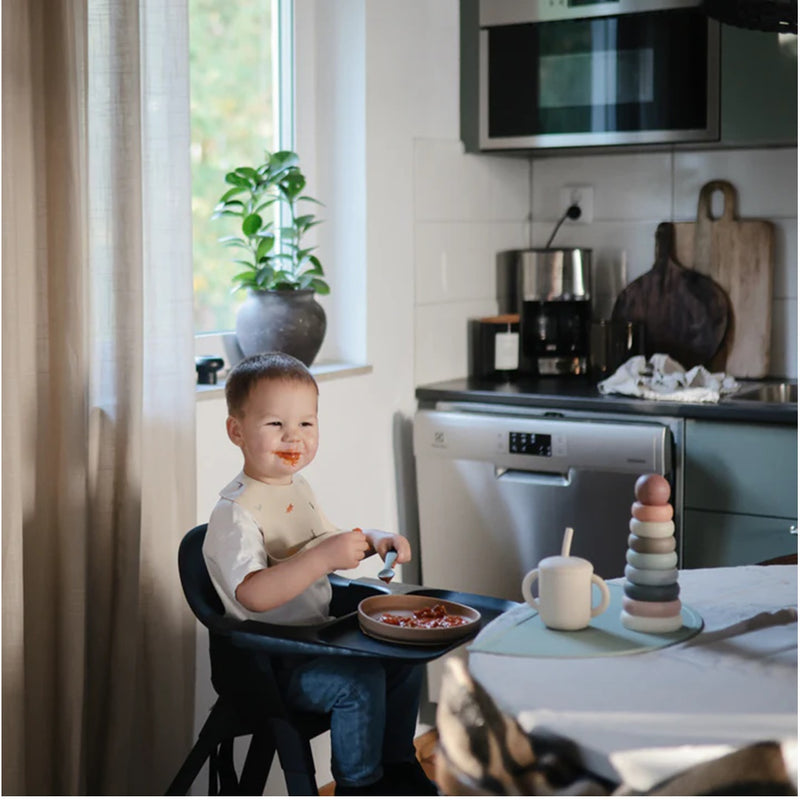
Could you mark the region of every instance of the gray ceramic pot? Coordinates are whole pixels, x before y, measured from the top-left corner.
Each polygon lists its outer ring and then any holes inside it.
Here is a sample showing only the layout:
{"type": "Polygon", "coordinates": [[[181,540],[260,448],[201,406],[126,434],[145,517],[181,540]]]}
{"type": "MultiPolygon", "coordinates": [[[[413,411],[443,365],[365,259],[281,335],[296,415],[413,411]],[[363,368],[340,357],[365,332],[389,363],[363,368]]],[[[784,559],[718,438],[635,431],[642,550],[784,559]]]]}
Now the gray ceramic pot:
{"type": "Polygon", "coordinates": [[[269,290],[249,293],[248,297],[237,313],[236,334],[239,346],[245,356],[271,351],[281,351],[293,356],[310,366],[320,349],[326,330],[326,316],[323,308],[315,299],[313,289],[290,291],[269,290]]]}

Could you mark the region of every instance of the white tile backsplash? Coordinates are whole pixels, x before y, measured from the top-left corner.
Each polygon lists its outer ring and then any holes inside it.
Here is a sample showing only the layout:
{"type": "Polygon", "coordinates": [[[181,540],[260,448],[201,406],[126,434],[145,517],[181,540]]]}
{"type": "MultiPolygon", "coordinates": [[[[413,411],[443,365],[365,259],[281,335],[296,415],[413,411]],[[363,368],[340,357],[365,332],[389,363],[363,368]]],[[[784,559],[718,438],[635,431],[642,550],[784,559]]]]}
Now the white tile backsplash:
{"type": "Polygon", "coordinates": [[[480,199],[485,214],[487,205],[493,221],[521,220],[527,221],[529,217],[529,206],[531,166],[527,161],[518,164],[518,159],[505,157],[491,157],[482,159],[487,173],[488,194],[480,199]]]}
{"type": "MultiPolygon", "coordinates": [[[[571,185],[589,185],[594,187],[594,221],[662,220],[670,218],[671,196],[671,155],[667,153],[608,155],[541,159],[534,161],[532,184],[532,218],[537,221],[555,221],[566,211],[561,206],[561,187],[571,185]]],[[[580,223],[572,223],[573,228],[582,227],[580,223]]]]}
{"type": "Polygon", "coordinates": [[[418,384],[467,375],[467,322],[470,318],[491,315],[497,313],[496,254],[502,250],[526,248],[530,242],[530,163],[525,159],[466,154],[460,140],[417,138],[414,142],[414,262],[415,289],[415,379],[418,384]]]}
{"type": "Polygon", "coordinates": [[[417,139],[414,144],[415,221],[522,221],[527,219],[528,213],[530,184],[528,164],[525,160],[470,154],[465,154],[462,142],[455,140],[417,139]]]}
{"type": "Polygon", "coordinates": [[[415,254],[416,300],[417,304],[443,303],[459,300],[491,297],[493,275],[488,267],[492,257],[485,234],[487,223],[453,222],[417,222],[415,226],[415,254]]]}
{"type": "Polygon", "coordinates": [[[674,220],[696,220],[698,195],[702,186],[710,180],[723,179],[732,183],[738,194],[738,218],[797,218],[797,152],[795,148],[772,148],[756,150],[732,150],[681,152],[675,154],[674,201],[674,220]]]}
{"type": "Polygon", "coordinates": [[[775,226],[771,375],[797,377],[797,154],[793,148],[577,156],[534,159],[465,154],[459,140],[417,139],[414,143],[414,220],[416,368],[418,383],[466,375],[466,324],[468,317],[495,313],[494,253],[512,248],[544,247],[562,210],[560,196],[562,186],[579,184],[594,186],[594,221],[588,224],[564,222],[553,242],[554,246],[588,247],[593,251],[594,316],[609,317],[617,295],[625,285],[651,269],[655,259],[655,230],[660,221],[696,219],[698,189],[710,179],[727,179],[738,189],[738,217],[769,219],[775,226]]]}
{"type": "Polygon", "coordinates": [[[492,300],[477,301],[417,306],[415,312],[415,385],[466,376],[468,371],[467,350],[467,332],[469,319],[492,315],[497,312],[497,303],[492,300]]]}
{"type": "Polygon", "coordinates": [[[496,298],[495,264],[496,252],[505,249],[519,249],[527,245],[527,225],[522,223],[484,222],[416,222],[415,228],[415,299],[417,304],[441,303],[465,300],[496,298]]]}

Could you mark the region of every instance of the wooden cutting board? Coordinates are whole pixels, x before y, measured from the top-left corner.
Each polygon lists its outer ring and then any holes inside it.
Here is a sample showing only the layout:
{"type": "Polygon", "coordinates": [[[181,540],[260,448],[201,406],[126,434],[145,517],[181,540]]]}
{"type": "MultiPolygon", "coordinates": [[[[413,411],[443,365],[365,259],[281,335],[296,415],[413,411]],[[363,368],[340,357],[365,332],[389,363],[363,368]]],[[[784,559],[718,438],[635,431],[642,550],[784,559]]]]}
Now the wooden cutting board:
{"type": "Polygon", "coordinates": [[[763,378],[769,373],[774,245],[774,227],[771,222],[763,220],[738,220],[737,215],[737,193],[732,184],[722,180],[715,180],[703,185],[699,195],[696,222],[675,223],[675,257],[679,263],[711,277],[727,292],[731,305],[731,323],[722,346],[712,362],[711,367],[741,378],[763,378]],[[724,209],[719,219],[712,218],[711,203],[715,191],[721,191],[724,199],[724,209]]]}
{"type": "Polygon", "coordinates": [[[672,258],[674,232],[672,223],[660,223],[656,232],[656,259],[652,269],[629,284],[618,296],[612,312],[612,319],[644,323],[645,330],[645,351],[648,357],[656,353],[665,353],[680,362],[687,370],[699,364],[708,366],[724,341],[728,326],[729,302],[726,293],[714,280],[697,271],[685,269],[672,258]]]}

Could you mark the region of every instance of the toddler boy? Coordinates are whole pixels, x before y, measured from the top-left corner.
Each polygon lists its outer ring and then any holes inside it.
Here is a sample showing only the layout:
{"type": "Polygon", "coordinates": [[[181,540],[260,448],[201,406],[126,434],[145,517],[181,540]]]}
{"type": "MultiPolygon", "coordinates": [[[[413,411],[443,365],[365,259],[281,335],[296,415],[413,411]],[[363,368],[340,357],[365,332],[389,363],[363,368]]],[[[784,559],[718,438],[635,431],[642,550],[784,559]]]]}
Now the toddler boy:
{"type": "MultiPolygon", "coordinates": [[[[210,518],[203,551],[211,580],[229,616],[287,625],[317,624],[330,619],[331,588],[327,575],[335,570],[354,568],[365,556],[396,549],[398,564],[410,561],[411,551],[406,537],[377,530],[339,530],[322,512],[307,481],[297,473],[315,457],[318,446],[318,388],[312,375],[300,361],[283,353],[265,353],[245,359],[232,369],[226,381],[227,435],[243,452],[243,471],[223,490],[210,518]]],[[[331,714],[332,769],[338,795],[438,794],[416,759],[413,743],[422,679],[421,667],[338,656],[285,659],[276,672],[285,689],[287,701],[297,709],[331,714]]]]}

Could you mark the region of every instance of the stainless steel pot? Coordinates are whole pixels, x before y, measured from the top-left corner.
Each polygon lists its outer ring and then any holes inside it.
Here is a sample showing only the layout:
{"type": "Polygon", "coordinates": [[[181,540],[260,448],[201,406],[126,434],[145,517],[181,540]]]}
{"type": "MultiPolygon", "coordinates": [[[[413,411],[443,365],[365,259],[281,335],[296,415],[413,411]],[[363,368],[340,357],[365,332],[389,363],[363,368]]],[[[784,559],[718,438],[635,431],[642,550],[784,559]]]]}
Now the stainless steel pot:
{"type": "Polygon", "coordinates": [[[554,301],[591,300],[591,250],[579,248],[540,248],[517,252],[517,277],[520,301],[554,301]]]}

